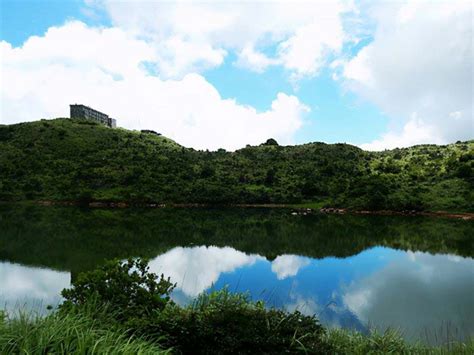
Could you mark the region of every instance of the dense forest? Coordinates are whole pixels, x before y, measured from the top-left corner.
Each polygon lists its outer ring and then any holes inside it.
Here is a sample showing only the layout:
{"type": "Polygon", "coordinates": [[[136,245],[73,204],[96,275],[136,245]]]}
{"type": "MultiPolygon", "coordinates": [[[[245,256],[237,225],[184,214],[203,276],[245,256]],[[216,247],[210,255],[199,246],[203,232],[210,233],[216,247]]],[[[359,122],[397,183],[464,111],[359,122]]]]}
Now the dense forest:
{"type": "Polygon", "coordinates": [[[157,203],[248,204],[296,204],[319,207],[326,206],[362,209],[474,211],[474,140],[447,145],[423,145],[380,152],[368,152],[347,144],[310,143],[296,146],[280,146],[273,138],[258,146],[248,146],[235,152],[219,151],[199,151],[181,146],[173,141],[151,131],[142,132],[108,128],[89,121],[62,119],[56,119],[0,126],[0,201],[46,200],[71,201],[87,204],[93,201],[124,201],[134,204],[157,203]]]}

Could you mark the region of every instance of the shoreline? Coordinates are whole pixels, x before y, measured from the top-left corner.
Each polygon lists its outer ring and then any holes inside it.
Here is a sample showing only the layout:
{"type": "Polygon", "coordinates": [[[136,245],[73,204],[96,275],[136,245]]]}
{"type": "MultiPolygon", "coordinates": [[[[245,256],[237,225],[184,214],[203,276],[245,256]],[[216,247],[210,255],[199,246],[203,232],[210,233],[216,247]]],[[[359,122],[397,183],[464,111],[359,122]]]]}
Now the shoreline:
{"type": "Polygon", "coordinates": [[[305,215],[318,213],[321,214],[338,214],[367,215],[400,216],[420,216],[441,218],[458,219],[466,221],[474,220],[474,213],[470,212],[429,211],[403,210],[404,211],[390,210],[355,210],[344,208],[334,208],[330,207],[324,208],[308,208],[297,206],[293,204],[273,204],[269,203],[263,204],[228,204],[216,205],[200,203],[138,203],[103,201],[94,201],[86,203],[76,201],[36,200],[38,201],[0,201],[3,204],[13,204],[30,203],[41,206],[79,206],[91,208],[128,208],[132,207],[149,208],[213,208],[217,207],[256,208],[284,208],[292,210],[291,215],[305,215]]]}

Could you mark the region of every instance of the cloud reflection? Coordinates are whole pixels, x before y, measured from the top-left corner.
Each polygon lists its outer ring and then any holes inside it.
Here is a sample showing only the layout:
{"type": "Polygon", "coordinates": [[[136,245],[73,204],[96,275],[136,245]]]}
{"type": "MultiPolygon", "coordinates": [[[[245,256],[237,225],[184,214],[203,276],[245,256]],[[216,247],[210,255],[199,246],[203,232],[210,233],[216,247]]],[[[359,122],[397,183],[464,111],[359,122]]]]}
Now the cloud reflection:
{"type": "Polygon", "coordinates": [[[276,274],[278,279],[282,280],[292,276],[296,276],[300,269],[310,264],[310,260],[309,258],[293,255],[284,254],[275,258],[275,259],[272,263],[271,270],[276,274]]]}
{"type": "Polygon", "coordinates": [[[290,312],[298,311],[305,315],[311,316],[316,315],[320,313],[322,309],[321,305],[317,301],[317,297],[305,297],[295,292],[292,292],[289,297],[291,302],[285,304],[284,308],[290,312]]]}
{"type": "Polygon", "coordinates": [[[34,267],[25,266],[8,262],[0,262],[0,308],[10,311],[14,310],[20,306],[40,312],[39,306],[54,305],[58,304],[61,300],[60,291],[70,285],[70,273],[34,267]]]}
{"type": "Polygon", "coordinates": [[[456,330],[461,337],[474,333],[474,269],[474,260],[469,258],[462,258],[443,255],[434,255],[418,252],[409,252],[405,257],[395,260],[382,269],[365,278],[353,281],[345,291],[342,297],[344,302],[350,310],[356,314],[363,323],[376,325],[380,330],[390,326],[402,328],[407,335],[418,336],[423,330],[436,328],[448,324],[456,324],[456,330]]]}
{"type": "Polygon", "coordinates": [[[177,288],[182,291],[185,295],[195,297],[213,285],[219,278],[220,274],[231,272],[241,267],[253,265],[258,260],[264,260],[266,259],[255,254],[249,255],[230,247],[221,248],[213,246],[208,247],[203,246],[189,248],[181,247],[174,248],[150,261],[150,269],[156,273],[163,273],[173,281],[177,283],[177,288]]]}

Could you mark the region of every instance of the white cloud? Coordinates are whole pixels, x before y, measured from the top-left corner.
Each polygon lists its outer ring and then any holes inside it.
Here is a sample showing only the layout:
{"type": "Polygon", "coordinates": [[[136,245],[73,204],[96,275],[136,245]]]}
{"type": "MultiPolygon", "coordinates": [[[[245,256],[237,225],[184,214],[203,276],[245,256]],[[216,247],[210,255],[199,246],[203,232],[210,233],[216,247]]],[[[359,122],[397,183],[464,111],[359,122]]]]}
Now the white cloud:
{"type": "Polygon", "coordinates": [[[127,2],[111,0],[99,0],[92,2],[92,6],[103,9],[110,17],[114,25],[132,32],[152,43],[157,55],[159,71],[162,77],[178,77],[193,71],[221,64],[228,51],[234,51],[239,55],[238,63],[256,71],[261,71],[270,65],[281,65],[291,72],[293,76],[311,76],[316,74],[329,54],[339,52],[346,37],[343,30],[342,15],[355,9],[352,2],[343,0],[307,1],[212,1],[208,2],[188,1],[145,1],[127,2]],[[275,56],[270,58],[262,52],[268,50],[276,50],[275,56]]]}
{"type": "Polygon", "coordinates": [[[161,255],[150,261],[149,265],[152,272],[159,273],[164,273],[165,277],[170,277],[172,281],[177,283],[177,288],[187,296],[195,297],[213,285],[219,278],[222,273],[232,272],[238,268],[252,265],[258,260],[264,260],[263,257],[256,255],[249,255],[229,247],[222,248],[211,246],[209,247],[202,246],[190,248],[177,247],[161,255]]]}
{"type": "Polygon", "coordinates": [[[164,80],[152,75],[145,68],[147,63],[155,64],[157,59],[155,49],[148,42],[138,39],[120,28],[91,28],[80,22],[69,22],[62,26],[50,28],[43,37],[30,37],[22,47],[14,48],[5,41],[0,42],[2,76],[1,97],[1,123],[9,123],[36,120],[42,117],[68,116],[68,104],[73,103],[83,103],[116,117],[120,126],[135,129],[154,129],[184,145],[200,149],[211,149],[224,148],[232,150],[251,144],[259,144],[271,136],[286,144],[292,142],[294,133],[302,126],[304,115],[310,110],[294,96],[278,93],[269,110],[260,112],[249,106],[242,105],[231,99],[223,99],[217,90],[199,74],[188,74],[178,80],[164,80]]]}
{"type": "Polygon", "coordinates": [[[0,262],[0,309],[5,309],[10,312],[16,311],[20,308],[25,308],[40,312],[44,311],[47,305],[57,305],[61,300],[60,291],[70,285],[70,273],[38,268],[24,266],[7,262],[0,262]]]}
{"type": "Polygon", "coordinates": [[[398,147],[406,147],[418,144],[442,144],[446,142],[438,135],[437,128],[422,120],[417,119],[415,112],[407,123],[403,127],[402,132],[388,132],[382,135],[382,137],[369,143],[360,145],[362,149],[374,151],[380,151],[386,149],[392,149],[398,147]]]}
{"type": "Polygon", "coordinates": [[[278,279],[282,280],[289,277],[294,276],[298,273],[300,269],[310,264],[310,259],[308,258],[295,255],[290,255],[286,254],[277,257],[272,261],[272,265],[271,267],[272,271],[276,274],[278,279]]]}
{"type": "Polygon", "coordinates": [[[374,3],[369,12],[378,25],[372,42],[365,47],[353,58],[342,65],[342,75],[348,88],[374,103],[393,119],[392,126],[382,138],[364,146],[370,149],[379,149],[411,145],[419,143],[446,143],[461,139],[472,139],[474,135],[473,102],[473,86],[474,76],[473,69],[472,4],[468,1],[449,1],[443,2],[421,1],[393,3],[374,3]]]}
{"type": "Polygon", "coordinates": [[[318,13],[310,23],[297,29],[294,35],[284,42],[280,43],[278,48],[279,56],[285,67],[293,71],[293,77],[297,79],[300,77],[314,75],[323,65],[328,52],[332,51],[337,53],[341,50],[344,37],[341,21],[339,19],[341,9],[339,9],[332,14],[318,13]]]}
{"type": "Polygon", "coordinates": [[[246,68],[259,73],[265,71],[268,67],[272,65],[276,65],[280,64],[280,60],[270,58],[263,53],[256,51],[252,44],[247,44],[249,45],[244,46],[240,52],[236,64],[240,67],[246,68]]]}

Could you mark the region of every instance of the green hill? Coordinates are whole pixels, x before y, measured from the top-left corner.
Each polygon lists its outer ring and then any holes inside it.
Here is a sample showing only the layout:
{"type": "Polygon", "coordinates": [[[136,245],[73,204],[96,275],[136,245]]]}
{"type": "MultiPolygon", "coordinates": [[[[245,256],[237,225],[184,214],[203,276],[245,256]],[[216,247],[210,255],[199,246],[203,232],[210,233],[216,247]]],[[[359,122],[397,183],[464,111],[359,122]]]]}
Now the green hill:
{"type": "Polygon", "coordinates": [[[315,143],[293,146],[279,146],[273,139],[259,146],[249,146],[234,152],[219,150],[215,152],[199,151],[183,147],[168,138],[151,133],[144,133],[122,129],[110,129],[88,121],[57,119],[0,126],[0,201],[43,200],[76,201],[86,203],[93,201],[126,201],[132,203],[177,203],[244,204],[276,203],[293,204],[307,203],[363,209],[474,211],[474,141],[460,142],[444,146],[424,145],[381,152],[366,152],[352,145],[315,143]]]}

